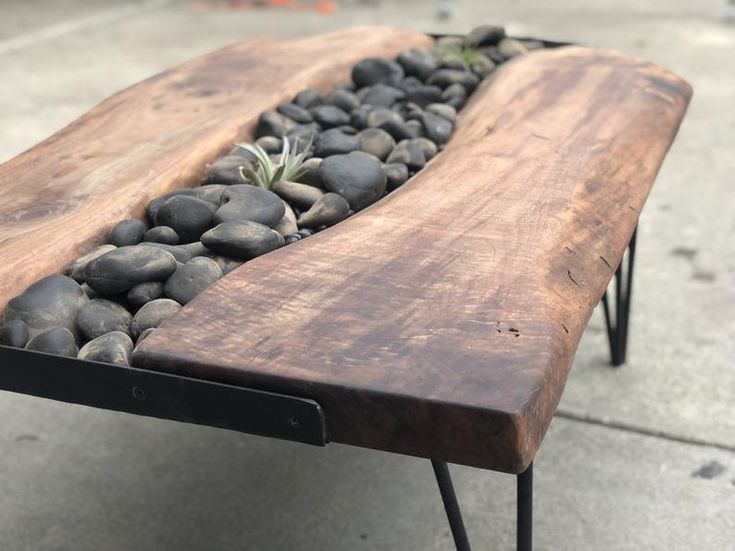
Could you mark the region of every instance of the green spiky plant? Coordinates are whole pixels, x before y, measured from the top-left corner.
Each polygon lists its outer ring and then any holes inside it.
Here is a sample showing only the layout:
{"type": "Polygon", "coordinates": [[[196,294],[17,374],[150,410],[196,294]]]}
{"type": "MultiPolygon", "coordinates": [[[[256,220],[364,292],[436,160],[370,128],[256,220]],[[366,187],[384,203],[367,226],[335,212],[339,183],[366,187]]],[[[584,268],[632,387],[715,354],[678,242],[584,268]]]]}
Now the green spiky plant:
{"type": "Polygon", "coordinates": [[[288,139],[284,137],[282,150],[277,162],[273,161],[267,152],[260,146],[253,144],[235,144],[252,154],[255,158],[255,167],[248,165],[239,168],[241,176],[254,185],[268,189],[277,181],[296,181],[307,171],[302,167],[312,145],[313,137],[310,138],[300,152],[298,152],[298,138],[295,143],[296,147],[292,149],[288,139]]]}
{"type": "Polygon", "coordinates": [[[471,66],[478,62],[479,62],[488,58],[479,52],[474,48],[464,45],[458,45],[451,44],[447,45],[441,45],[437,48],[440,59],[443,56],[449,56],[458,58],[468,66],[471,66]]]}

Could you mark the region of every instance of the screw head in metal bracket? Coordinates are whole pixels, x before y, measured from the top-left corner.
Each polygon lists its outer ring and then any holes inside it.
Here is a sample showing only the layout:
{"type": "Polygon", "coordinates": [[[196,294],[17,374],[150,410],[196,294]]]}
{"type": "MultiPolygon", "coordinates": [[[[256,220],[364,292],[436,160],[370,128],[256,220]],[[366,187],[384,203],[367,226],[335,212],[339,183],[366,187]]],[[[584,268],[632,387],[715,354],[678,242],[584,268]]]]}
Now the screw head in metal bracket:
{"type": "Polygon", "coordinates": [[[135,399],[140,400],[145,400],[145,391],[140,387],[136,386],[132,388],[132,394],[135,399]]]}

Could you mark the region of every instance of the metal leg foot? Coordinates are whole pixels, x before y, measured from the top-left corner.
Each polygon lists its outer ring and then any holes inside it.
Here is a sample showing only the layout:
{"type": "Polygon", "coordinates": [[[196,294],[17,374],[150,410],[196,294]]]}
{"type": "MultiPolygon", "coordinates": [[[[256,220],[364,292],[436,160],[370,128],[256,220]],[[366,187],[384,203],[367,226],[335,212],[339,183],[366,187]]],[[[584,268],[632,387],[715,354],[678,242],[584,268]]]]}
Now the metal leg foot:
{"type": "Polygon", "coordinates": [[[532,551],[532,519],[533,497],[533,464],[531,463],[525,471],[517,476],[517,551],[532,551]]]}
{"type": "Polygon", "coordinates": [[[615,312],[613,321],[607,290],[603,296],[602,300],[611,356],[611,364],[616,367],[624,364],[626,360],[629,322],[630,309],[632,292],[632,280],[636,246],[637,228],[633,233],[629,244],[627,253],[616,270],[614,278],[615,284],[615,312]]]}
{"type": "Polygon", "coordinates": [[[460,509],[456,497],[448,467],[446,463],[432,460],[432,464],[439,488],[457,551],[471,551],[471,549],[464,525],[460,509]]]}

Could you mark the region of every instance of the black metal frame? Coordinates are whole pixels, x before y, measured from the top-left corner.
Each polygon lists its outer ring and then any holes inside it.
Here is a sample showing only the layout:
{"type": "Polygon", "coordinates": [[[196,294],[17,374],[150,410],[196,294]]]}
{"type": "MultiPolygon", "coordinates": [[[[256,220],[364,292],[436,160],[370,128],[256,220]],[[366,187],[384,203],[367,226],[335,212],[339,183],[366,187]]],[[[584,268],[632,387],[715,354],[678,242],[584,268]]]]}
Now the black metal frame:
{"type": "Polygon", "coordinates": [[[241,432],[323,446],[327,444],[324,414],[318,403],[313,400],[147,370],[75,359],[26,350],[0,346],[0,389],[71,403],[147,416],[216,427],[241,432]]]}
{"type": "Polygon", "coordinates": [[[636,248],[637,232],[637,227],[631,237],[627,251],[616,270],[614,277],[614,284],[615,290],[614,297],[615,312],[613,320],[609,301],[609,288],[603,295],[602,302],[610,351],[611,365],[617,368],[626,362],[633,278],[634,264],[636,248]]]}

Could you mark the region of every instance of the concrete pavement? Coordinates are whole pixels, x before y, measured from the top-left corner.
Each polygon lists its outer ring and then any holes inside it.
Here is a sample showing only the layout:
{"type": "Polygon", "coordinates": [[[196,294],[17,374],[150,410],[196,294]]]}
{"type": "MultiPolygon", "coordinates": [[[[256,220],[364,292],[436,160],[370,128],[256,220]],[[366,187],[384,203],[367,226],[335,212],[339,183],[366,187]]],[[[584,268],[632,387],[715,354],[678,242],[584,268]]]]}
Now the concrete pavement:
{"type": "MultiPolygon", "coordinates": [[[[618,370],[607,369],[602,317],[596,314],[584,338],[561,407],[536,462],[536,548],[542,550],[608,549],[725,551],[735,545],[735,278],[735,202],[733,140],[735,136],[735,28],[719,18],[725,2],[585,1],[490,3],[454,1],[454,17],[442,23],[435,18],[436,2],[346,2],[333,16],[282,11],[194,11],[189,2],[73,0],[60,9],[55,2],[5,2],[0,9],[0,159],[4,161],[56,131],[113,92],[175,64],[231,42],[258,35],[294,36],[360,23],[405,24],[436,32],[465,31],[478,22],[505,22],[513,32],[612,47],[659,62],[687,78],[696,89],[691,108],[660,175],[641,222],[635,282],[629,364],[618,370]]],[[[428,461],[333,445],[322,450],[202,428],[128,416],[2,393],[0,397],[0,548],[18,550],[370,549],[449,550],[451,541],[428,461]]],[[[513,549],[513,477],[461,467],[452,468],[470,536],[478,549],[513,549]]]]}

